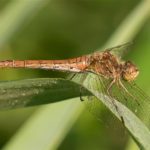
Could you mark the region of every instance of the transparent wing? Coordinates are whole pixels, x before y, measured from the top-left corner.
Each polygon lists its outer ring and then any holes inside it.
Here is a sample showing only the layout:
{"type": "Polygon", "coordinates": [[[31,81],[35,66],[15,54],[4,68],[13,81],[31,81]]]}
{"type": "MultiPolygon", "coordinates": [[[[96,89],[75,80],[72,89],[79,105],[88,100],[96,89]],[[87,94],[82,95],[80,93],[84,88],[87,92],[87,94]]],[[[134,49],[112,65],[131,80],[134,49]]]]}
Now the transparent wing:
{"type": "MultiPolygon", "coordinates": [[[[128,93],[120,86],[116,84],[115,83],[111,89],[111,93],[112,94],[108,95],[107,90],[108,87],[112,80],[106,79],[104,77],[92,75],[89,75],[86,80],[87,80],[88,85],[87,86],[88,89],[97,90],[104,95],[107,95],[109,96],[112,101],[112,107],[113,105],[115,110],[116,109],[119,115],[119,117],[122,117],[122,110],[119,110],[116,106],[114,99],[117,100],[122,103],[126,106],[144,123],[150,128],[150,98],[134,83],[129,83],[125,81],[122,81],[122,82],[124,86],[128,91],[130,93],[128,93]]],[[[93,96],[88,96],[83,98],[86,105],[88,109],[98,120],[102,120],[101,117],[101,110],[104,106],[101,101],[93,96]]],[[[103,96],[104,100],[108,100],[108,99],[104,97],[103,96]]],[[[81,94],[82,96],[82,92],[81,90],[81,94]]]]}
{"type": "Polygon", "coordinates": [[[121,56],[125,56],[129,49],[133,43],[134,42],[126,42],[128,43],[123,43],[123,44],[108,48],[107,48],[103,51],[109,51],[113,54],[121,57],[121,56]]]}
{"type": "MultiPolygon", "coordinates": [[[[146,93],[141,90],[134,82],[130,83],[126,81],[122,81],[122,83],[126,89],[126,91],[123,87],[118,85],[119,84],[114,84],[112,88],[111,89],[111,94],[113,100],[113,97],[116,101],[117,100],[125,105],[146,125],[150,128],[150,97],[146,95],[146,93]]],[[[107,84],[109,84],[109,81],[105,79],[103,79],[103,84],[106,85],[104,89],[107,90],[107,84]]],[[[119,113],[121,113],[120,109],[118,112],[119,113]]]]}
{"type": "Polygon", "coordinates": [[[129,47],[134,43],[132,42],[126,42],[128,43],[124,43],[110,48],[106,49],[107,50],[112,51],[113,49],[113,51],[121,48],[125,48],[129,47]]]}
{"type": "MultiPolygon", "coordinates": [[[[78,73],[71,75],[70,75],[69,79],[71,79],[76,82],[86,87],[86,88],[94,90],[95,89],[99,91],[100,91],[104,89],[105,88],[99,85],[103,85],[99,82],[102,82],[97,78],[98,77],[90,73],[86,72],[80,72],[82,73],[78,73]]],[[[102,119],[100,119],[104,116],[101,116],[101,109],[103,109],[104,105],[94,96],[84,96],[84,90],[82,90],[82,86],[80,92],[81,97],[80,98],[81,100],[85,105],[89,112],[95,116],[96,118],[97,119],[103,123],[102,119]]]]}
{"type": "MultiPolygon", "coordinates": [[[[79,73],[74,76],[74,80],[78,81],[78,83],[82,84],[86,87],[92,91],[96,90],[103,94],[103,95],[107,95],[112,99],[112,107],[113,105],[115,110],[116,108],[120,117],[122,117],[122,110],[117,109],[114,102],[113,99],[117,100],[125,105],[144,123],[150,128],[150,97],[145,94],[134,82],[130,83],[126,82],[127,81],[122,81],[122,83],[129,93],[128,93],[120,86],[116,84],[113,85],[110,92],[112,93],[109,96],[107,92],[107,89],[109,85],[111,82],[112,81],[101,76],[93,75],[92,73],[88,73],[84,72],[83,73],[79,73]]],[[[94,96],[84,96],[83,98],[83,92],[81,87],[81,97],[86,105],[86,106],[91,113],[99,120],[103,122],[102,120],[101,109],[104,109],[104,104],[98,99],[94,96]]],[[[107,98],[103,97],[105,101],[109,100],[107,98]]]]}
{"type": "MultiPolygon", "coordinates": [[[[143,122],[150,128],[150,97],[141,89],[133,82],[131,83],[123,81],[122,81],[124,85],[129,92],[131,94],[129,94],[122,89],[121,92],[122,90],[122,95],[123,99],[126,99],[126,103],[124,103],[127,107],[135,113],[142,121],[143,122]]],[[[118,101],[119,100],[119,96],[120,94],[117,96],[117,93],[115,97],[118,97],[118,101]]]]}
{"type": "MultiPolygon", "coordinates": [[[[86,86],[89,90],[94,91],[96,90],[97,91],[103,95],[108,95],[107,92],[107,88],[111,81],[109,80],[103,79],[103,77],[91,74],[87,77],[86,81],[87,79],[87,84],[86,86]]],[[[87,97],[83,97],[84,102],[86,105],[86,106],[91,113],[99,120],[103,123],[102,119],[103,117],[101,112],[103,112],[101,111],[107,107],[98,99],[94,96],[85,96],[87,97]]],[[[118,109],[116,104],[115,103],[114,99],[111,97],[110,97],[113,108],[114,109],[118,112],[120,118],[118,118],[122,120],[120,110],[118,109]]],[[[108,115],[107,117],[112,119],[116,121],[113,116],[109,113],[109,117],[108,115]]],[[[105,97],[103,97],[104,100],[109,100],[105,97]]],[[[106,125],[111,124],[107,122],[106,125]]],[[[81,95],[83,95],[82,93],[81,95]]]]}

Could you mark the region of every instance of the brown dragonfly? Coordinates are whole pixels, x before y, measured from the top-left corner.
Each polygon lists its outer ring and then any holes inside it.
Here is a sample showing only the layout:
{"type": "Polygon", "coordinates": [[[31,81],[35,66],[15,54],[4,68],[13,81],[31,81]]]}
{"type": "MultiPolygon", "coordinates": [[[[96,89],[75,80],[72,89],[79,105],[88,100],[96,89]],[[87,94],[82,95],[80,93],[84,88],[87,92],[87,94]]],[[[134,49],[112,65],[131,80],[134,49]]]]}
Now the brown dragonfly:
{"type": "MultiPolygon", "coordinates": [[[[137,77],[139,73],[137,66],[130,61],[124,61],[120,58],[113,54],[113,53],[116,49],[120,49],[125,48],[130,44],[125,44],[110,48],[103,51],[97,52],[83,56],[71,59],[61,60],[8,60],[0,61],[0,68],[20,68],[41,69],[52,70],[65,71],[73,73],[91,73],[99,77],[97,82],[99,82],[102,88],[101,92],[102,92],[110,97],[112,97],[112,102],[114,105],[123,123],[123,118],[120,112],[115,104],[114,98],[119,101],[123,101],[123,103],[128,103],[129,99],[131,99],[129,103],[129,106],[132,110],[137,111],[138,109],[145,115],[147,112],[144,107],[147,106],[150,108],[150,98],[133,82],[137,77]]],[[[150,121],[150,115],[146,118],[146,120],[150,121]]]]}

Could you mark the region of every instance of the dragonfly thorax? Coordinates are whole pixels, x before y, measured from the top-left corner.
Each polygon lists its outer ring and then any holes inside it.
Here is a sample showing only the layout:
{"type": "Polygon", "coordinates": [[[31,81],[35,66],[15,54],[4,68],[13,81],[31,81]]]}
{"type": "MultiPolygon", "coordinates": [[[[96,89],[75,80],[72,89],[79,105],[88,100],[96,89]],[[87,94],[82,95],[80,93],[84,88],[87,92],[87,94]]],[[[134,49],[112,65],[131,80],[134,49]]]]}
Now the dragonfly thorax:
{"type": "Polygon", "coordinates": [[[106,78],[117,79],[121,78],[122,68],[122,64],[121,66],[119,59],[118,61],[117,57],[112,54],[108,51],[104,51],[106,52],[101,53],[101,55],[94,56],[96,57],[93,59],[92,68],[96,73],[101,75],[106,78]]]}
{"type": "Polygon", "coordinates": [[[135,80],[135,79],[138,75],[139,74],[139,70],[137,68],[133,63],[129,61],[123,62],[114,55],[109,52],[110,51],[106,51],[104,52],[103,52],[99,55],[94,55],[92,58],[92,60],[89,66],[89,69],[93,70],[95,72],[100,75],[101,75],[106,78],[109,78],[117,80],[119,79],[123,79],[127,81],[130,81],[135,80]]]}

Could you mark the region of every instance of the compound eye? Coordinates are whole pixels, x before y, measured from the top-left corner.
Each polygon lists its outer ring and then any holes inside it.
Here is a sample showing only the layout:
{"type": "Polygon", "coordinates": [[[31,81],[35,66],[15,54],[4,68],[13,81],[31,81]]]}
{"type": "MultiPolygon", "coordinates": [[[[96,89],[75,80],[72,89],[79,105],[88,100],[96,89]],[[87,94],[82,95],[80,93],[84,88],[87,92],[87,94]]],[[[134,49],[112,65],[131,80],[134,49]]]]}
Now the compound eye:
{"type": "Polygon", "coordinates": [[[135,80],[139,73],[139,70],[138,69],[132,62],[128,61],[124,63],[123,68],[123,74],[122,72],[123,79],[128,80],[126,81],[130,81],[135,80]]]}

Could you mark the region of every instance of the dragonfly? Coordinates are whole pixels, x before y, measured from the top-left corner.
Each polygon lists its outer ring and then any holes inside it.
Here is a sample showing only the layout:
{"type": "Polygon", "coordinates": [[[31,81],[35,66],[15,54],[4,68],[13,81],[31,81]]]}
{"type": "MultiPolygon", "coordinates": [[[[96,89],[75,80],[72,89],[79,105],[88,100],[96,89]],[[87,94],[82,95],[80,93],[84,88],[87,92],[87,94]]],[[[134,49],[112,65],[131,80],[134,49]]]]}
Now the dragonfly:
{"type": "MultiPolygon", "coordinates": [[[[131,44],[127,43],[126,43],[121,45],[106,49],[103,51],[97,51],[91,54],[86,55],[79,57],[69,59],[61,60],[8,60],[0,61],[0,68],[21,68],[40,69],[53,70],[73,73],[77,74],[82,73],[89,73],[93,74],[97,77],[96,82],[99,82],[101,86],[101,92],[106,95],[107,95],[112,99],[112,103],[115,107],[115,108],[118,113],[123,124],[124,124],[124,120],[118,108],[113,99],[115,99],[124,103],[132,110],[136,111],[134,112],[140,111],[140,114],[144,113],[142,115],[147,117],[145,118],[146,122],[150,121],[150,116],[146,110],[145,107],[146,105],[150,111],[150,98],[136,85],[134,81],[137,77],[139,74],[139,70],[138,68],[133,62],[129,61],[125,61],[121,58],[114,54],[114,51],[119,49],[120,50],[125,48],[125,49],[131,44]]],[[[81,82],[84,81],[83,77],[81,82]]]]}

